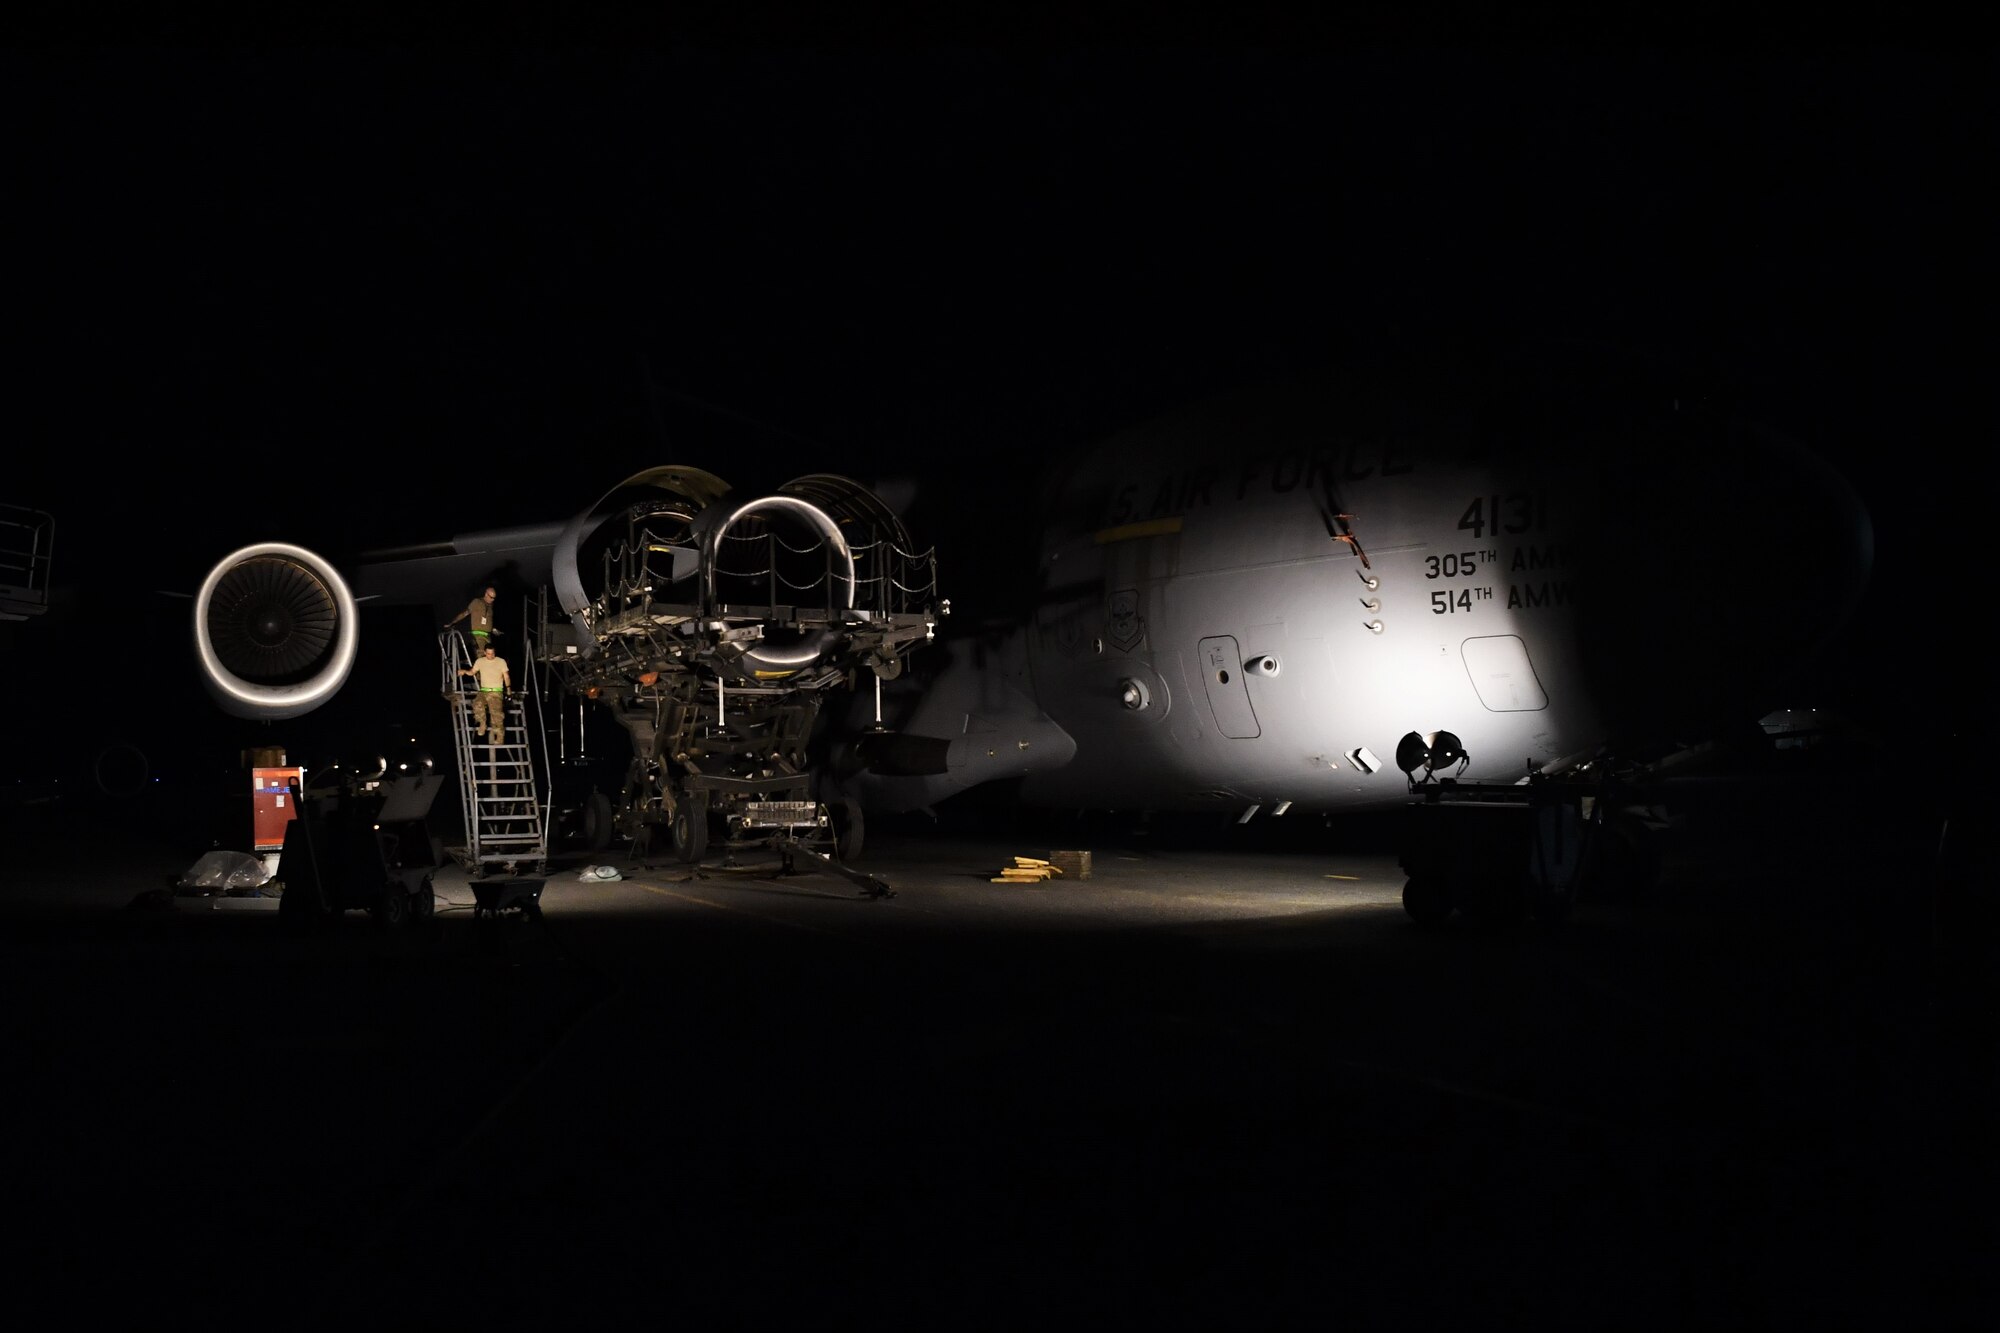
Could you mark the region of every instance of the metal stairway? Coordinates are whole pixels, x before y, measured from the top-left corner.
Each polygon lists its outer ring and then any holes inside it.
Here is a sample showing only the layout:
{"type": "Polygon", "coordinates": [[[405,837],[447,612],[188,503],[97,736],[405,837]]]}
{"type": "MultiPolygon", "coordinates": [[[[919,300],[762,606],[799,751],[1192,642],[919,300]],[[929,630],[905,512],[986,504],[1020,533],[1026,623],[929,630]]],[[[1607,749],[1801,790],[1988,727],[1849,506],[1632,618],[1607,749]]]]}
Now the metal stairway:
{"type": "Polygon", "coordinates": [[[470,875],[547,874],[550,806],[545,754],[539,763],[535,754],[539,728],[531,728],[524,700],[540,698],[532,684],[533,656],[520,667],[509,666],[518,681],[505,700],[505,727],[499,744],[477,734],[473,704],[479,693],[477,687],[458,673],[470,667],[472,658],[464,638],[448,630],[440,635],[444,696],[450,705],[466,838],[464,845],[448,849],[470,875]],[[524,675],[530,681],[524,690],[519,682],[524,675]]]}
{"type": "Polygon", "coordinates": [[[47,611],[54,519],[47,512],[0,502],[0,621],[18,621],[41,615],[47,611]]]}

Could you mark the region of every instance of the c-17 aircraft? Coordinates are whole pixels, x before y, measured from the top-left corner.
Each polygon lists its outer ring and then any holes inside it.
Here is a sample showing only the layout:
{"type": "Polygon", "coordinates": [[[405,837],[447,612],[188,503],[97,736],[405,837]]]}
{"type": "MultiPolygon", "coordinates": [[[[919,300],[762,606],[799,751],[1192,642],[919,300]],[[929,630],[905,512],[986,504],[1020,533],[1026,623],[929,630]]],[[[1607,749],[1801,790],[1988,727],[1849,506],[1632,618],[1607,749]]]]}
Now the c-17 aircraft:
{"type": "Polygon", "coordinates": [[[589,794],[597,843],[609,829],[641,841],[664,829],[681,858],[699,861],[714,840],[818,828],[833,861],[858,855],[864,812],[920,811],[986,782],[1014,780],[1020,802],[1064,809],[1285,815],[1380,810],[1407,803],[1418,778],[1515,785],[1653,759],[1771,711],[1772,690],[1837,631],[1865,587],[1873,541],[1865,508],[1835,471],[1788,438],[1706,406],[1625,359],[1535,353],[1489,360],[1356,362],[1217,399],[1125,432],[1059,465],[1037,493],[1023,486],[1014,518],[1042,531],[1019,615],[948,615],[935,555],[867,485],[814,473],[747,501],[700,468],[667,466],[632,476],[565,520],[373,554],[347,579],[319,554],[283,543],[244,548],[217,562],[197,599],[195,634],[205,684],[228,712],[277,719],[315,709],[341,687],[354,661],[359,606],[374,598],[452,609],[503,564],[542,592],[526,655],[546,668],[561,698],[614,715],[632,744],[622,791],[589,794]]]}
{"type": "Polygon", "coordinates": [[[1778,432],[1712,410],[1640,363],[1587,348],[1537,350],[1454,366],[1390,359],[1241,391],[1125,432],[1063,466],[1043,493],[1037,571],[1027,614],[944,642],[922,688],[899,691],[888,734],[855,743],[848,784],[874,807],[915,810],[994,777],[1020,777],[1020,799],[1032,805],[1141,812],[1341,812],[1403,804],[1412,732],[1435,768],[1468,781],[1516,781],[1607,761],[1651,762],[1771,713],[1775,691],[1829,642],[1858,605],[1873,558],[1867,510],[1833,468],[1778,432]]]}

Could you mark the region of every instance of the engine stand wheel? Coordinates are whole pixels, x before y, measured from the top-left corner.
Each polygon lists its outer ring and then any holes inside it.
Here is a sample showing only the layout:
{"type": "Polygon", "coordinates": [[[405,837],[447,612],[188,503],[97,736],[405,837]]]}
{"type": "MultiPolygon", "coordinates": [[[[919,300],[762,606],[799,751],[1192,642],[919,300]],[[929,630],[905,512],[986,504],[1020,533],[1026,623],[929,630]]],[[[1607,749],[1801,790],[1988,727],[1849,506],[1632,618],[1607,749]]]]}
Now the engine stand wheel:
{"type": "Polygon", "coordinates": [[[699,863],[706,851],[708,843],[708,804],[705,792],[690,791],[683,794],[674,813],[672,828],[672,835],[675,854],[681,862],[689,864],[699,863]]]}
{"type": "Polygon", "coordinates": [[[395,930],[407,923],[412,913],[411,896],[400,883],[390,883],[384,887],[371,910],[376,925],[383,930],[395,930]]]}
{"type": "Polygon", "coordinates": [[[829,811],[833,837],[832,859],[844,863],[856,861],[861,856],[865,840],[865,819],[859,800],[849,797],[836,802],[829,811]]]}
{"type": "Polygon", "coordinates": [[[612,805],[609,797],[601,791],[592,791],[585,804],[583,814],[583,839],[587,849],[593,852],[601,851],[610,844],[614,830],[612,805]]]}

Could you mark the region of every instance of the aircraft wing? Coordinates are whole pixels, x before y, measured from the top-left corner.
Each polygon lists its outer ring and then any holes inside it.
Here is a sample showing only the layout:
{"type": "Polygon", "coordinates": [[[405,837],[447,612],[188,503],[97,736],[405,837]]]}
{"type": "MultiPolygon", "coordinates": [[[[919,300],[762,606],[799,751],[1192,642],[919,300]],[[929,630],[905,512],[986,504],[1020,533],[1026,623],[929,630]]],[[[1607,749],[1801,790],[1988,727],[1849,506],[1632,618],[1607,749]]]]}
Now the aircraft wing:
{"type": "Polygon", "coordinates": [[[504,573],[528,587],[542,586],[550,580],[552,554],[567,524],[554,522],[454,535],[443,541],[372,550],[360,554],[353,582],[355,600],[394,604],[452,604],[473,595],[478,587],[504,573]]]}

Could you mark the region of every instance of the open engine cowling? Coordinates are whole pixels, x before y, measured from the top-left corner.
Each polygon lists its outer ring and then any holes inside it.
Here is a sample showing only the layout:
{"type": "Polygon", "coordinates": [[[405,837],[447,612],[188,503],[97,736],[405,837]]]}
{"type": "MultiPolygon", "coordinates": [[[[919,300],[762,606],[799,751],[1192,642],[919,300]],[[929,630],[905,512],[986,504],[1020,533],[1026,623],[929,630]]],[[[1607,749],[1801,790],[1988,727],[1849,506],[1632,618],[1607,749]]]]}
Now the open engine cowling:
{"type": "Polygon", "coordinates": [[[929,552],[915,552],[898,517],[862,484],[830,473],[802,477],[761,498],[739,500],[719,477],[679,466],[651,469],[628,478],[567,524],[552,551],[551,575],[559,606],[571,623],[575,654],[586,662],[602,657],[621,639],[625,658],[669,655],[673,666],[703,667],[736,683],[773,683],[868,659],[878,672],[890,674],[901,664],[897,648],[889,648],[899,616],[923,619],[934,598],[934,567],[929,552]],[[659,629],[679,624],[677,636],[655,639],[659,629]]]}
{"type": "Polygon", "coordinates": [[[230,715],[251,719],[281,720],[299,716],[325,704],[345,684],[356,660],[359,638],[357,608],[348,584],[330,563],[305,547],[282,543],[265,543],[240,548],[219,560],[203,582],[194,606],[194,634],[203,684],[217,704],[230,715]]]}

